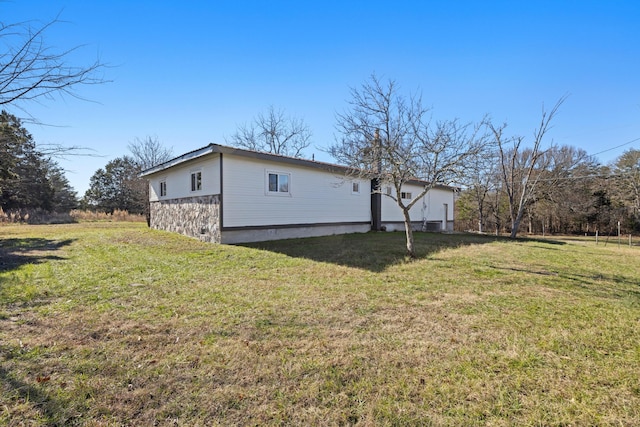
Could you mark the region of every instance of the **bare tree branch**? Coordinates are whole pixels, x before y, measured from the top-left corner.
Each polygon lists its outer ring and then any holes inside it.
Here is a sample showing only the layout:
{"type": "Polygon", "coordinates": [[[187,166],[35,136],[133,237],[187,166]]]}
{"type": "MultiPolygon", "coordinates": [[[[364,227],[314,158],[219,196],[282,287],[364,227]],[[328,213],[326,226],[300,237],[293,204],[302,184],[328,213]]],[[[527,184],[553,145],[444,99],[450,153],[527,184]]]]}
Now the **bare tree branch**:
{"type": "Polygon", "coordinates": [[[403,212],[407,242],[407,254],[415,256],[411,221],[409,210],[436,185],[460,182],[467,164],[484,150],[489,142],[484,132],[484,119],[479,125],[461,124],[456,120],[439,122],[433,125],[428,116],[429,109],[423,107],[421,95],[402,96],[395,81],[383,82],[373,74],[370,79],[359,88],[351,88],[350,110],[338,114],[336,127],[342,138],[329,149],[329,153],[339,162],[351,167],[354,176],[374,180],[374,193],[381,193],[379,183],[387,183],[395,188],[395,195],[384,192],[385,196],[392,198],[403,212]],[[425,182],[423,189],[408,202],[400,196],[404,184],[417,178],[425,182]]]}
{"type": "Polygon", "coordinates": [[[551,129],[551,122],[558,112],[560,107],[568,96],[564,96],[559,99],[551,110],[547,111],[543,108],[539,125],[534,131],[532,147],[527,149],[522,148],[524,137],[504,137],[503,134],[506,124],[499,127],[490,124],[490,128],[499,151],[501,172],[505,191],[508,197],[511,221],[511,239],[516,237],[527,206],[534,196],[538,183],[543,175],[540,171],[546,169],[544,162],[546,150],[543,150],[542,145],[547,132],[551,129]]]}
{"type": "Polygon", "coordinates": [[[0,105],[12,105],[20,101],[30,101],[42,98],[51,99],[56,95],[67,95],[84,100],[75,90],[77,86],[100,84],[107,82],[100,72],[107,66],[98,60],[84,66],[75,66],[67,64],[67,59],[76,51],[84,47],[80,45],[66,50],[56,51],[46,43],[45,38],[47,32],[54,26],[62,22],[57,18],[40,25],[35,25],[30,21],[7,24],[0,23],[0,42],[7,48],[0,53],[0,105]]]}
{"type": "Polygon", "coordinates": [[[277,110],[271,105],[266,113],[261,113],[256,116],[251,123],[239,125],[236,132],[228,142],[232,145],[255,151],[260,151],[294,157],[302,157],[304,151],[311,143],[312,132],[302,119],[286,116],[283,109],[277,110]]]}
{"type": "MultiPolygon", "coordinates": [[[[137,173],[163,163],[171,159],[173,155],[172,148],[167,148],[162,145],[156,136],[149,136],[142,138],[136,137],[134,141],[128,144],[128,148],[132,155],[131,162],[135,165],[137,173]]],[[[143,212],[147,220],[147,224],[150,225],[150,216],[149,185],[147,179],[138,177],[131,179],[130,186],[136,196],[140,198],[140,203],[143,207],[143,212]]]]}
{"type": "Polygon", "coordinates": [[[172,159],[173,153],[172,148],[167,148],[162,145],[156,136],[148,136],[143,138],[136,137],[133,142],[130,142],[127,146],[132,155],[133,159],[139,168],[142,170],[148,169],[172,159]]]}

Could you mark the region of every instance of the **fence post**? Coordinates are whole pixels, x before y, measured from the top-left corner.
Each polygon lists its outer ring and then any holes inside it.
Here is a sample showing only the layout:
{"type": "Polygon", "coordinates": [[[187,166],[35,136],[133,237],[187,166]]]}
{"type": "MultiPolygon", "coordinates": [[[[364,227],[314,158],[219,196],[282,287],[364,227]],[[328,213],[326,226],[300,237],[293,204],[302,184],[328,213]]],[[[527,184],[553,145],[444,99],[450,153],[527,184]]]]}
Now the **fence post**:
{"type": "Polygon", "coordinates": [[[620,231],[620,222],[619,220],[617,224],[618,238],[618,246],[620,246],[620,240],[621,236],[620,231]]]}

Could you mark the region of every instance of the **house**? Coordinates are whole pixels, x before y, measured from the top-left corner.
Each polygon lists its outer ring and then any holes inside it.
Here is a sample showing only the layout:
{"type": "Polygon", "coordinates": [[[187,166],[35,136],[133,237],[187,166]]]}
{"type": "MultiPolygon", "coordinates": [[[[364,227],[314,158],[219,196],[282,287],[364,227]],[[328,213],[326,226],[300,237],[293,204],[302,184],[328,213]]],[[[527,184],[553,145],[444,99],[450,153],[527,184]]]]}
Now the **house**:
{"type": "MultiPolygon", "coordinates": [[[[209,242],[222,243],[239,243],[371,231],[373,224],[383,230],[404,230],[402,211],[391,198],[379,193],[392,193],[392,187],[383,185],[380,192],[373,194],[371,181],[350,176],[348,167],[333,164],[246,150],[214,144],[210,144],[142,172],[141,176],[149,179],[150,223],[152,228],[181,233],[209,242]]],[[[412,208],[411,213],[415,229],[448,230],[453,228],[454,187],[437,186],[412,208]]],[[[402,187],[401,197],[410,199],[421,191],[425,182],[413,181],[402,187]]]]}

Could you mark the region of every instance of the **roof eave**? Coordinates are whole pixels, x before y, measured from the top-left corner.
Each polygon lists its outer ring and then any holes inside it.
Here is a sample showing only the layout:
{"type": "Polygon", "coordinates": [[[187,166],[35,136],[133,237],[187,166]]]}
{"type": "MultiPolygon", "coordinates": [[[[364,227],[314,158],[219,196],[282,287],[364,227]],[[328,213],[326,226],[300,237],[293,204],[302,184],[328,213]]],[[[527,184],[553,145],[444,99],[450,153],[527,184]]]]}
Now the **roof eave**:
{"type": "MultiPolygon", "coordinates": [[[[180,164],[184,163],[215,153],[235,155],[258,160],[271,161],[293,165],[310,167],[336,173],[348,173],[354,170],[346,166],[293,157],[284,156],[270,153],[249,150],[212,143],[204,147],[195,150],[143,171],[138,176],[145,177],[156,174],[180,164]]],[[[429,182],[414,178],[406,182],[415,185],[429,185],[429,182]]],[[[458,188],[442,184],[437,184],[432,187],[456,191],[458,188]]]]}
{"type": "Polygon", "coordinates": [[[143,171],[139,173],[138,177],[144,177],[152,175],[158,173],[175,166],[184,163],[207,155],[215,152],[214,144],[209,144],[209,145],[193,151],[184,154],[159,165],[150,168],[143,171]]]}

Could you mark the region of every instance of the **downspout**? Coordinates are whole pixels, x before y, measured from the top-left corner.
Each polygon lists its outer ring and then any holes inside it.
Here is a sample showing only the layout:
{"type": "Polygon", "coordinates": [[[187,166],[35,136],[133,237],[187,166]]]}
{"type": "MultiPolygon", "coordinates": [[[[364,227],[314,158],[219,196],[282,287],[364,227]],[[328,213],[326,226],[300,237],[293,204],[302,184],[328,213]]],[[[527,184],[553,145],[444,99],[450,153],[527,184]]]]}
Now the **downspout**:
{"type": "Polygon", "coordinates": [[[223,153],[220,153],[220,172],[219,181],[220,185],[219,198],[219,229],[221,238],[222,240],[222,231],[224,228],[224,214],[223,193],[224,193],[223,188],[224,184],[223,179],[224,173],[223,168],[224,170],[223,163],[223,153]]]}
{"type": "Polygon", "coordinates": [[[372,193],[371,191],[371,210],[372,222],[371,231],[380,231],[382,226],[381,215],[381,199],[382,195],[380,192],[380,182],[379,178],[375,178],[371,180],[372,193]]]}
{"type": "Polygon", "coordinates": [[[380,178],[382,167],[382,160],[380,155],[381,143],[378,129],[376,129],[373,143],[374,147],[375,177],[371,181],[371,219],[372,217],[371,228],[372,231],[380,231],[382,228],[382,206],[381,182],[380,178]]]}

